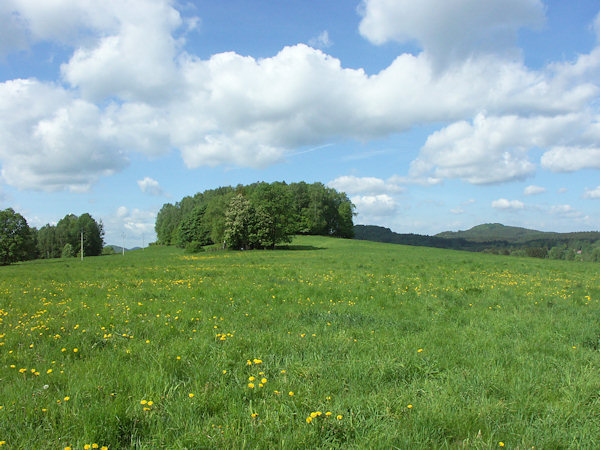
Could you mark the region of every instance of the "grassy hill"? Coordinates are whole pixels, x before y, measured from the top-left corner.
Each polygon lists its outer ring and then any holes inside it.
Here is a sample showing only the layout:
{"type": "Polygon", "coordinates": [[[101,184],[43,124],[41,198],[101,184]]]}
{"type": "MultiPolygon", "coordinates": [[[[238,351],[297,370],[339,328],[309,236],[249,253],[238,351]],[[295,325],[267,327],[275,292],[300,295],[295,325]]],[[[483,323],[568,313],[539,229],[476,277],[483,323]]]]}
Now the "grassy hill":
{"type": "Polygon", "coordinates": [[[555,448],[600,446],[600,343],[600,265],[520,258],[318,237],[298,237],[287,250],[237,252],[219,251],[190,255],[172,247],[152,247],[119,255],[84,259],[34,261],[0,268],[0,439],[10,448],[80,448],[95,443],[111,448],[437,448],[464,447],[555,448]]]}

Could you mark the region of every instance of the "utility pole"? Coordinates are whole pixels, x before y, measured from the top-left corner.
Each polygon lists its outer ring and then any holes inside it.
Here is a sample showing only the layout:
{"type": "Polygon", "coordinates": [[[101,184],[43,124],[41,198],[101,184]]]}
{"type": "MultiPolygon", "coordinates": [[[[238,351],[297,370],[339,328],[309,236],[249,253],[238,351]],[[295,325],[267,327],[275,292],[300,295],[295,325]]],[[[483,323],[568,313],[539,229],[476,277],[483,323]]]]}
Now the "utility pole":
{"type": "Polygon", "coordinates": [[[124,257],[125,247],[125,233],[122,233],[122,254],[124,257]]]}
{"type": "Polygon", "coordinates": [[[84,234],[82,230],[81,235],[81,261],[83,261],[84,255],[84,234]]]}

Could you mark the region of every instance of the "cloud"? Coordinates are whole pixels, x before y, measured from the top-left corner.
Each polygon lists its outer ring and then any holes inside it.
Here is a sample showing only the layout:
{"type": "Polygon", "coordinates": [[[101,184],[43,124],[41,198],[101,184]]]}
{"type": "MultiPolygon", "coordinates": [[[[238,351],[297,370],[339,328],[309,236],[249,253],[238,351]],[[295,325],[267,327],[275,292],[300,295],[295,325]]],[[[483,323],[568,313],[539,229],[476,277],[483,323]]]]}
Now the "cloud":
{"type": "Polygon", "coordinates": [[[524,195],[530,196],[531,195],[535,195],[539,194],[544,193],[548,190],[547,189],[543,187],[532,185],[528,186],[524,189],[524,195]]]}
{"type": "Polygon", "coordinates": [[[533,115],[529,117],[514,115],[490,116],[480,113],[471,122],[465,121],[456,122],[431,134],[428,138],[419,155],[412,163],[410,173],[416,176],[431,175],[438,178],[459,178],[474,184],[488,184],[523,179],[533,174],[537,167],[530,157],[532,150],[543,148],[549,149],[542,155],[541,162],[542,167],[555,171],[571,171],[587,168],[600,168],[600,150],[564,145],[587,141],[596,131],[596,118],[586,113],[572,113],[552,115],[533,115]]]}
{"type": "Polygon", "coordinates": [[[375,74],[343,67],[341,60],[303,44],[286,47],[271,57],[258,59],[229,52],[202,59],[186,51],[184,35],[190,24],[171,0],[41,1],[10,0],[1,12],[11,11],[8,25],[21,30],[30,42],[47,41],[62,43],[74,51],[61,67],[62,84],[29,80],[12,80],[0,84],[0,160],[4,182],[23,189],[86,189],[101,177],[123,169],[133,151],[152,157],[178,150],[187,167],[227,165],[261,168],[281,161],[298,149],[346,139],[366,141],[401,133],[423,124],[446,124],[428,138],[407,177],[385,180],[385,184],[435,184],[446,178],[458,178],[477,185],[526,178],[537,169],[530,155],[535,148],[543,150],[542,167],[548,169],[597,167],[599,158],[593,143],[600,137],[600,122],[592,113],[599,92],[600,50],[537,71],[528,69],[517,59],[507,60],[502,49],[512,47],[517,28],[541,23],[544,15],[538,0],[489,1],[459,0],[451,3],[428,0],[422,2],[365,0],[360,31],[373,41],[417,39],[424,47],[423,53],[399,55],[388,67],[375,74]],[[441,70],[434,56],[447,50],[453,63],[441,70]],[[563,164],[572,149],[577,161],[563,164]],[[458,33],[454,41],[447,36],[458,33]]]}
{"type": "Polygon", "coordinates": [[[546,152],[542,155],[541,162],[543,168],[556,172],[571,172],[586,168],[592,168],[596,169],[600,168],[600,148],[587,148],[564,146],[558,146],[546,152]]]}
{"type": "Polygon", "coordinates": [[[143,193],[149,194],[155,196],[159,196],[163,194],[163,191],[159,184],[159,182],[149,177],[145,177],[144,179],[137,181],[138,185],[143,193]]]}
{"type": "Polygon", "coordinates": [[[555,215],[570,218],[581,218],[584,216],[581,212],[574,209],[571,205],[567,204],[561,205],[555,205],[550,208],[549,212],[555,215]]]}
{"type": "Polygon", "coordinates": [[[356,207],[356,209],[359,219],[376,217],[389,216],[396,213],[397,206],[393,198],[386,194],[380,194],[378,195],[368,195],[351,197],[351,201],[356,207]]]}
{"type": "Polygon", "coordinates": [[[491,206],[496,209],[509,210],[519,210],[524,208],[524,203],[520,201],[516,200],[509,200],[502,198],[492,202],[491,206]]]}
{"type": "Polygon", "coordinates": [[[329,182],[328,186],[349,194],[365,194],[370,195],[388,193],[386,194],[396,193],[400,193],[405,190],[403,187],[399,186],[392,181],[385,181],[379,178],[370,177],[341,176],[329,182]]]}
{"type": "Polygon", "coordinates": [[[451,2],[443,0],[423,0],[416,2],[409,0],[363,0],[360,10],[363,17],[359,27],[360,33],[374,44],[381,44],[391,41],[402,43],[417,41],[426,53],[439,63],[444,64],[453,61],[466,59],[480,53],[503,53],[514,51],[518,30],[523,27],[539,27],[544,21],[544,6],[540,0],[489,0],[484,2],[477,0],[456,0],[451,2]]]}
{"type": "Polygon", "coordinates": [[[127,157],[103,127],[102,111],[95,105],[79,99],[64,89],[32,80],[14,80],[0,83],[0,159],[2,163],[2,177],[5,182],[21,189],[29,189],[85,191],[102,176],[106,176],[123,169],[127,164],[127,157]]]}
{"type": "Polygon", "coordinates": [[[599,199],[600,197],[600,186],[599,186],[594,189],[590,189],[586,188],[585,191],[583,195],[584,198],[595,199],[599,199]]]}
{"type": "Polygon", "coordinates": [[[331,47],[333,44],[329,37],[328,31],[326,30],[321,32],[318,36],[310,39],[308,43],[311,47],[319,49],[325,49],[331,47]]]}

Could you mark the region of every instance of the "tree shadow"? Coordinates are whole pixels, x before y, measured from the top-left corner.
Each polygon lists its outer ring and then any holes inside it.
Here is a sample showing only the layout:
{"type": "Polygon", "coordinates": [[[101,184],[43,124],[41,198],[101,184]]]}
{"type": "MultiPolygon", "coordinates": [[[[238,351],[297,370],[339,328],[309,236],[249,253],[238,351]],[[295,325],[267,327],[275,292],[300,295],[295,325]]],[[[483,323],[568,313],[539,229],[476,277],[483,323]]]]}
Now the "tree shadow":
{"type": "Polygon", "coordinates": [[[275,250],[282,250],[303,251],[310,251],[321,250],[325,250],[325,248],[323,247],[317,247],[309,245],[280,245],[282,246],[277,246],[276,245],[275,250]]]}

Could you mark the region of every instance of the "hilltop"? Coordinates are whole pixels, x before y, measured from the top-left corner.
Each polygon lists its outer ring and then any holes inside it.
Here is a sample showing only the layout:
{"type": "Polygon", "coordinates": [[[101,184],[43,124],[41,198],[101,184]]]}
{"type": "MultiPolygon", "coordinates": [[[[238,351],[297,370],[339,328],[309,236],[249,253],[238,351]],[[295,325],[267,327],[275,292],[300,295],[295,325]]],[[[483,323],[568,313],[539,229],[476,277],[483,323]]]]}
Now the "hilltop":
{"type": "Polygon", "coordinates": [[[446,231],[434,235],[441,238],[452,239],[460,238],[476,242],[505,241],[513,243],[525,243],[530,241],[541,240],[587,239],[600,240],[600,232],[575,232],[567,233],[547,232],[524,228],[520,227],[508,226],[498,223],[489,223],[475,226],[466,231],[446,231]]]}
{"type": "Polygon", "coordinates": [[[433,236],[395,233],[388,228],[372,225],[356,225],[354,229],[355,239],[398,244],[472,251],[482,251],[492,253],[512,254],[518,256],[548,257],[554,259],[580,259],[590,261],[600,261],[600,232],[576,232],[568,233],[546,232],[494,223],[479,225],[464,231],[446,231],[433,236]]]}

